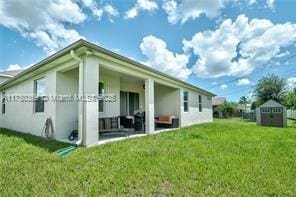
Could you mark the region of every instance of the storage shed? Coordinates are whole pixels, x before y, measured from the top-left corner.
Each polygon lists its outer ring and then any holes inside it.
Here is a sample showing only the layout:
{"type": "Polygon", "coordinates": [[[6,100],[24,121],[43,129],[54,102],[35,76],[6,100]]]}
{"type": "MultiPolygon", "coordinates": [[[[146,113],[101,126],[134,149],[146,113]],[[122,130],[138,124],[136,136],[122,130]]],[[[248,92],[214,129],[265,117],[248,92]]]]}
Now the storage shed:
{"type": "Polygon", "coordinates": [[[287,111],[286,107],[279,103],[273,100],[269,100],[260,106],[256,109],[256,119],[257,125],[266,126],[282,127],[286,127],[287,125],[287,111]]]}

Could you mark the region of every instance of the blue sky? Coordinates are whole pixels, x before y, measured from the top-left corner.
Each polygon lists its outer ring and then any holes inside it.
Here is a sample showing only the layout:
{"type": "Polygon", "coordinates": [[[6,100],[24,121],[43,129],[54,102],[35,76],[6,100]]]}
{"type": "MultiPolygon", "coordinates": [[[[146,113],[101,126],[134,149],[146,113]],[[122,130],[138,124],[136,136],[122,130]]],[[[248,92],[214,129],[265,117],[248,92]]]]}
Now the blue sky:
{"type": "Polygon", "coordinates": [[[132,58],[193,84],[235,101],[242,95],[248,96],[253,86],[260,77],[269,74],[274,73],[287,79],[289,84],[296,83],[296,58],[287,59],[296,53],[296,2],[292,0],[214,0],[210,1],[202,0],[181,0],[177,1],[169,0],[158,1],[146,0],[123,1],[119,0],[108,1],[82,0],[46,0],[42,1],[32,0],[23,1],[19,0],[0,0],[0,70],[6,70],[20,67],[24,69],[82,37],[90,41],[128,57],[132,58]]]}

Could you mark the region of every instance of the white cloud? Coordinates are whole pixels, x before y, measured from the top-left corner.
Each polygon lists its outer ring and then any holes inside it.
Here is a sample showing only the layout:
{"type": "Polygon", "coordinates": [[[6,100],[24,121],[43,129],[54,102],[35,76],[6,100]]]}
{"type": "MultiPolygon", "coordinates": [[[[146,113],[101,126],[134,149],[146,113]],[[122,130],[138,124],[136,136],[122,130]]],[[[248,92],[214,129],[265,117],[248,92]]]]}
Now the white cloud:
{"type": "Polygon", "coordinates": [[[257,0],[248,0],[248,4],[251,5],[257,2],[255,1],[257,0]]]}
{"type": "Polygon", "coordinates": [[[103,5],[99,4],[94,0],[82,0],[83,5],[86,7],[91,10],[93,17],[94,15],[99,22],[102,18],[104,14],[107,16],[110,22],[114,22],[113,21],[112,17],[115,17],[119,15],[119,13],[117,9],[111,5],[109,4],[105,4],[103,5]]]}
{"type": "MultiPolygon", "coordinates": [[[[179,22],[184,23],[191,19],[194,20],[198,18],[203,15],[211,19],[216,17],[220,15],[222,9],[226,7],[227,5],[236,6],[240,7],[245,6],[257,4],[260,1],[254,0],[241,1],[237,0],[164,0],[162,6],[163,10],[167,13],[168,17],[168,21],[173,24],[175,24],[179,22]]],[[[266,0],[264,2],[267,8],[274,9],[274,0],[266,0]]]]}
{"type": "Polygon", "coordinates": [[[83,6],[90,7],[94,7],[95,5],[95,1],[93,0],[81,0],[81,2],[85,5],[83,6]]]}
{"type": "Polygon", "coordinates": [[[227,3],[237,1],[237,0],[200,0],[199,1],[193,0],[184,0],[180,1],[172,0],[164,0],[163,6],[162,6],[168,16],[168,21],[173,24],[177,23],[179,22],[184,23],[190,19],[195,19],[199,17],[203,14],[210,18],[213,18],[219,15],[221,9],[224,8],[227,3]]]}
{"type": "Polygon", "coordinates": [[[108,15],[113,16],[118,16],[119,14],[118,10],[109,4],[108,4],[104,6],[104,10],[108,15]]]}
{"type": "Polygon", "coordinates": [[[229,87],[225,84],[221,84],[223,85],[220,85],[220,88],[223,90],[227,89],[229,87]]]}
{"type": "Polygon", "coordinates": [[[134,7],[130,9],[131,10],[126,11],[124,18],[126,19],[135,18],[138,14],[138,9],[134,7]]]}
{"type": "Polygon", "coordinates": [[[255,19],[249,20],[246,16],[240,15],[234,22],[230,19],[224,20],[220,26],[215,30],[196,33],[190,41],[184,40],[183,43],[184,45],[183,50],[186,52],[194,52],[192,53],[199,57],[192,69],[195,74],[201,77],[239,76],[249,74],[259,67],[272,60],[272,58],[281,53],[281,48],[287,47],[290,45],[296,44],[296,24],[289,23],[279,24],[274,24],[270,21],[266,19],[255,19]]]}
{"type": "Polygon", "coordinates": [[[279,58],[286,56],[291,54],[290,53],[289,51],[285,51],[285,52],[277,54],[277,55],[274,57],[279,58]]]}
{"type": "Polygon", "coordinates": [[[17,64],[12,64],[11,66],[10,64],[6,70],[7,71],[17,70],[21,70],[23,68],[17,64]]]}
{"type": "Polygon", "coordinates": [[[15,29],[19,31],[21,35],[27,38],[32,39],[36,42],[38,46],[42,47],[46,52],[50,54],[63,47],[83,37],[75,30],[64,26],[65,23],[74,24],[78,24],[82,22],[86,19],[86,15],[81,10],[76,2],[69,0],[41,0],[43,1],[35,0],[2,0],[0,3],[0,24],[8,28],[15,29]]]}
{"type": "Polygon", "coordinates": [[[248,81],[250,80],[245,78],[243,79],[239,79],[237,85],[240,86],[248,85],[252,82],[248,81]]]}
{"type": "Polygon", "coordinates": [[[288,78],[287,81],[286,80],[288,90],[294,90],[292,89],[296,88],[296,77],[290,77],[292,78],[288,78]]]}
{"type": "Polygon", "coordinates": [[[152,0],[137,0],[136,4],[130,9],[127,11],[126,12],[124,18],[127,19],[135,18],[141,10],[142,11],[146,11],[151,12],[158,9],[158,6],[156,2],[152,0]]]}
{"type": "Polygon", "coordinates": [[[169,50],[167,48],[167,44],[162,40],[151,35],[148,36],[143,38],[142,42],[140,45],[141,50],[143,54],[147,57],[146,64],[158,70],[176,77],[182,80],[186,80],[191,73],[190,69],[186,68],[189,61],[189,57],[183,54],[175,54],[169,50]]]}
{"type": "Polygon", "coordinates": [[[273,9],[274,7],[274,1],[276,0],[266,0],[267,6],[269,8],[273,9]]]}
{"type": "Polygon", "coordinates": [[[21,66],[18,64],[13,64],[9,65],[5,71],[6,71],[21,70],[26,69],[34,65],[34,63],[32,63],[26,66],[21,66]]]}
{"type": "Polygon", "coordinates": [[[59,21],[69,22],[70,23],[77,24],[82,22],[86,19],[86,15],[82,13],[82,11],[77,4],[70,0],[53,0],[48,3],[48,9],[45,11],[52,17],[59,21]]]}

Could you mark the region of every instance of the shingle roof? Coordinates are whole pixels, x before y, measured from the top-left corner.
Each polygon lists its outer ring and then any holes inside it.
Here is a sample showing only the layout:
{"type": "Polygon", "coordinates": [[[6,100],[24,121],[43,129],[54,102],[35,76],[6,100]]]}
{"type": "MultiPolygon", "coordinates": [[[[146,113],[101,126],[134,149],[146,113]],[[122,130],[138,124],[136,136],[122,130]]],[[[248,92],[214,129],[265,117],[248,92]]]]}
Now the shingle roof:
{"type": "Polygon", "coordinates": [[[1,71],[0,74],[10,76],[12,77],[17,75],[18,74],[24,70],[11,70],[9,71],[1,71]]]}
{"type": "Polygon", "coordinates": [[[226,98],[224,97],[213,97],[212,100],[212,105],[215,106],[222,105],[226,100],[226,98]]]}

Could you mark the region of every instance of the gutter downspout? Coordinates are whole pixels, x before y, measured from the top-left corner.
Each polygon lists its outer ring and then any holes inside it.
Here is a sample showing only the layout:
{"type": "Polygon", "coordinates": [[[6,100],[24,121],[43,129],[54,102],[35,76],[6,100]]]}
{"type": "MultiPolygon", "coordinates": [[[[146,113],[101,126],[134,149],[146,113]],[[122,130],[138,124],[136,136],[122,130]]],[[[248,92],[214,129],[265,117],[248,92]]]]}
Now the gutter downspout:
{"type": "Polygon", "coordinates": [[[83,121],[83,112],[84,108],[83,101],[80,99],[83,99],[84,93],[84,67],[83,60],[78,57],[72,49],[70,53],[70,54],[72,58],[78,61],[79,63],[79,94],[78,92],[79,97],[79,101],[78,120],[78,139],[76,143],[77,146],[81,145],[82,143],[83,134],[82,134],[84,122],[83,121]]]}

